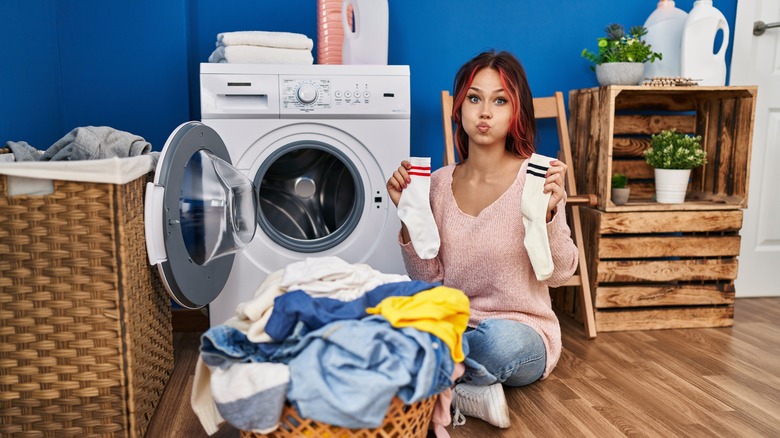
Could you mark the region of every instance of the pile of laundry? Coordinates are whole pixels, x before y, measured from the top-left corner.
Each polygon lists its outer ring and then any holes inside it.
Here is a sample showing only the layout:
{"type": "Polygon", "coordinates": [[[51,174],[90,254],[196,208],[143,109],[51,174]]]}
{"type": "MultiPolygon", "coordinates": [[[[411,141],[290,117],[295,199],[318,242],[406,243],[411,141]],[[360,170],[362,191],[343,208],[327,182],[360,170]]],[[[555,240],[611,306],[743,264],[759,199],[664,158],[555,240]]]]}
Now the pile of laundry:
{"type": "Polygon", "coordinates": [[[40,150],[24,141],[15,142],[10,140],[5,144],[11,153],[8,157],[16,161],[66,161],[93,160],[116,157],[131,157],[150,153],[152,148],[151,144],[138,135],[105,126],[87,126],[75,128],[70,132],[44,151],[40,150]]]}
{"type": "Polygon", "coordinates": [[[208,435],[215,433],[224,420],[241,430],[266,434],[278,429],[285,403],[291,404],[302,418],[347,428],[375,428],[381,426],[392,399],[397,397],[409,405],[439,394],[433,417],[439,433],[448,425],[452,384],[465,370],[463,337],[469,318],[469,300],[462,291],[431,283],[410,280],[405,276],[381,273],[363,264],[349,264],[336,257],[319,257],[293,263],[267,277],[252,299],[238,306],[236,316],[203,333],[191,398],[192,406],[208,435]]]}
{"type": "Polygon", "coordinates": [[[314,59],[312,54],[313,40],[302,34],[285,32],[253,31],[222,32],[217,35],[216,48],[209,57],[208,62],[213,63],[238,63],[261,64],[299,64],[312,65],[314,59]]]}

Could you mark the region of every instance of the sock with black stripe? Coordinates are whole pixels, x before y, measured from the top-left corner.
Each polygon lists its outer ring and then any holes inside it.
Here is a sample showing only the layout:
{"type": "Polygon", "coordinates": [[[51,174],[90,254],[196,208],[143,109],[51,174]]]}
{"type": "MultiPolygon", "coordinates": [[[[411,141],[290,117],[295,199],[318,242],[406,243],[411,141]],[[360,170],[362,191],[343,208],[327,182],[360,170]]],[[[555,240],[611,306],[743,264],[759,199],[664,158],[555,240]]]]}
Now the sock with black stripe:
{"type": "Polygon", "coordinates": [[[533,153],[529,160],[522,196],[521,205],[522,217],[525,228],[525,236],[524,243],[537,279],[541,281],[548,279],[551,275],[554,267],[547,232],[546,218],[549,200],[552,193],[543,193],[547,170],[553,158],[533,153]]]}
{"type": "Polygon", "coordinates": [[[412,167],[409,171],[411,181],[402,192],[398,205],[397,214],[406,226],[416,253],[422,259],[431,259],[437,256],[440,245],[439,233],[432,212],[430,202],[430,157],[410,157],[412,167]]]}

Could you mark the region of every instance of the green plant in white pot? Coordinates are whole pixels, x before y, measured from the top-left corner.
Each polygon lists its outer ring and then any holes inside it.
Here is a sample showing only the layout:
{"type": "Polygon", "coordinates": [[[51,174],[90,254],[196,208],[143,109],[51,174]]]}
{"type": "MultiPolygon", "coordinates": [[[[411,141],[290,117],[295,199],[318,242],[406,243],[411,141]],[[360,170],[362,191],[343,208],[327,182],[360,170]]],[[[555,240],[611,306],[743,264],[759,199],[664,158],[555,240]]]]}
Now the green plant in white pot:
{"type": "Polygon", "coordinates": [[[644,63],[653,62],[657,59],[662,59],[662,54],[653,52],[650,45],[641,38],[647,33],[647,29],[642,26],[633,26],[627,34],[621,24],[610,24],[605,29],[606,36],[598,38],[598,52],[594,53],[585,48],[580,55],[594,63],[598,83],[603,86],[612,85],[636,85],[641,83],[644,75],[644,63]]]}
{"type": "Polygon", "coordinates": [[[656,195],[657,203],[674,204],[684,202],[690,177],[691,169],[701,166],[707,162],[707,157],[701,146],[701,136],[693,136],[679,133],[674,129],[662,131],[652,136],[651,147],[644,152],[645,161],[654,168],[656,195]]]}
{"type": "Polygon", "coordinates": [[[611,180],[611,199],[614,204],[619,205],[623,205],[627,203],[630,195],[630,187],[628,187],[628,177],[621,173],[614,173],[611,180]]]}

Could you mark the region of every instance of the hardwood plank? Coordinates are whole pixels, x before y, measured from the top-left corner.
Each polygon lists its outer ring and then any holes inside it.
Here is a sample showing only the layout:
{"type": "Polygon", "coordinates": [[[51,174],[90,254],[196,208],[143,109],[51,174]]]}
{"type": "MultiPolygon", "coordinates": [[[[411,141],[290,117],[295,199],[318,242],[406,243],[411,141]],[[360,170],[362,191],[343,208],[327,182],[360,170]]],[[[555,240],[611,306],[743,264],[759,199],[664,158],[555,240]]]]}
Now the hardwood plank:
{"type": "Polygon", "coordinates": [[[726,236],[684,236],[633,236],[629,237],[617,236],[606,236],[601,239],[598,254],[599,258],[606,259],[649,258],[658,257],[701,257],[738,256],[740,252],[740,235],[726,236]]]}
{"type": "Polygon", "coordinates": [[[633,187],[633,183],[637,180],[646,179],[654,179],[654,168],[653,168],[643,160],[639,160],[613,159],[613,173],[621,173],[625,175],[629,178],[629,186],[633,187]]]}
{"type": "Polygon", "coordinates": [[[614,117],[614,135],[637,134],[642,134],[646,135],[657,134],[663,130],[674,129],[679,132],[684,133],[695,133],[696,117],[692,115],[616,115],[614,117]]]}
{"type": "Polygon", "coordinates": [[[727,231],[739,231],[741,227],[743,214],[742,210],[729,210],[725,211],[680,211],[673,215],[663,211],[647,211],[633,214],[617,213],[602,213],[599,230],[599,234],[610,234],[676,232],[704,232],[727,231]]]}
{"type": "Polygon", "coordinates": [[[690,308],[646,309],[610,311],[601,311],[596,313],[595,318],[598,332],[634,330],[650,330],[676,328],[689,328],[722,327],[733,325],[733,307],[691,307],[690,308]]]}
{"type": "Polygon", "coordinates": [[[735,300],[735,295],[733,283],[728,284],[706,285],[685,284],[681,285],[657,285],[623,286],[618,287],[600,286],[595,289],[595,307],[600,309],[607,308],[694,305],[712,305],[733,304],[735,300]]]}
{"type": "Polygon", "coordinates": [[[661,282],[701,280],[705,281],[716,280],[732,280],[736,278],[738,265],[736,259],[701,259],[667,260],[658,261],[650,260],[602,261],[598,264],[596,280],[599,284],[610,282],[661,282]]]}

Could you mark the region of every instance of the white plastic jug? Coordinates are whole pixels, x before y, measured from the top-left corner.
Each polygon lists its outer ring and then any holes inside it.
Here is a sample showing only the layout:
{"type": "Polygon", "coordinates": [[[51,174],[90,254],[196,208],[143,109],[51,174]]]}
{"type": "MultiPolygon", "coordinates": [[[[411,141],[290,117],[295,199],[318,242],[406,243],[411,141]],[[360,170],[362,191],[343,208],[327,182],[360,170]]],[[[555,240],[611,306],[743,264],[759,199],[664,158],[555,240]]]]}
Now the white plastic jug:
{"type": "Polygon", "coordinates": [[[643,39],[650,45],[653,51],[662,54],[662,59],[645,64],[645,78],[662,77],[677,77],[681,75],[680,59],[681,55],[680,51],[683,28],[688,15],[685,11],[675,7],[675,1],[660,0],[654,12],[648,17],[644,25],[648,32],[643,39]]]}
{"type": "Polygon", "coordinates": [[[721,12],[713,7],[712,0],[697,0],[687,18],[682,32],[681,53],[681,72],[682,76],[697,80],[700,86],[725,86],[726,70],[725,54],[729,39],[729,29],[727,21],[721,12]],[[723,39],[719,50],[713,54],[713,48],[716,36],[719,30],[723,30],[723,39]]]}
{"type": "Polygon", "coordinates": [[[388,61],[389,7],[387,0],[344,0],[342,4],[342,23],[344,30],[344,39],[342,53],[342,64],[371,64],[386,65],[388,61]],[[348,5],[352,5],[354,33],[348,23],[348,5]]]}

